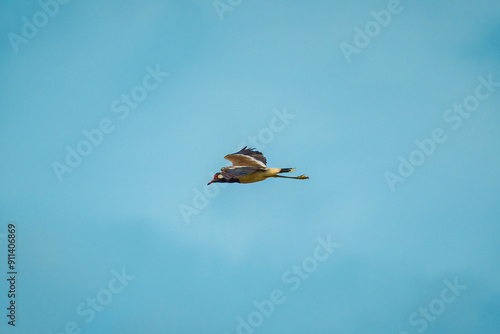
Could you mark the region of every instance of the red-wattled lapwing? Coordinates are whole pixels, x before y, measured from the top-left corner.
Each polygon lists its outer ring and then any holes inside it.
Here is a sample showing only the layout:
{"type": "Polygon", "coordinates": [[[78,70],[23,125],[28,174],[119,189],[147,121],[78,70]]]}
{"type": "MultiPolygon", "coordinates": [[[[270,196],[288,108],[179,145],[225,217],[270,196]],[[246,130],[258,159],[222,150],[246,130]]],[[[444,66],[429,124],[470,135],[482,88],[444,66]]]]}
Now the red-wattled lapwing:
{"type": "Polygon", "coordinates": [[[294,172],[296,168],[268,168],[266,165],[267,161],[260,151],[245,147],[239,151],[239,152],[227,155],[224,158],[232,162],[233,166],[221,168],[221,173],[216,173],[212,181],[210,181],[207,185],[214,183],[252,183],[262,181],[270,177],[274,177],[296,179],[309,179],[309,177],[302,175],[295,177],[290,177],[278,175],[280,173],[294,172]]]}

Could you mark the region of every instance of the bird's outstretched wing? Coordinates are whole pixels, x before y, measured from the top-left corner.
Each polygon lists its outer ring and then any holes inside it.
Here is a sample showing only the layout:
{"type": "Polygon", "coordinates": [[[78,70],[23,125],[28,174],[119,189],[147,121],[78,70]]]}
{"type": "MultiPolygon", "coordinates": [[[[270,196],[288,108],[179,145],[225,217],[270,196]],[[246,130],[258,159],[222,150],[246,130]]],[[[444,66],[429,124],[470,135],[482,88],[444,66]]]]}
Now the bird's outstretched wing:
{"type": "Polygon", "coordinates": [[[267,161],[261,152],[254,150],[256,149],[247,148],[246,146],[238,152],[231,154],[225,156],[224,158],[232,162],[233,166],[250,166],[257,167],[266,168],[267,161]]]}
{"type": "Polygon", "coordinates": [[[231,167],[225,167],[221,168],[221,172],[225,179],[237,178],[243,176],[248,175],[258,170],[260,170],[264,171],[268,168],[249,166],[235,166],[231,167]]]}

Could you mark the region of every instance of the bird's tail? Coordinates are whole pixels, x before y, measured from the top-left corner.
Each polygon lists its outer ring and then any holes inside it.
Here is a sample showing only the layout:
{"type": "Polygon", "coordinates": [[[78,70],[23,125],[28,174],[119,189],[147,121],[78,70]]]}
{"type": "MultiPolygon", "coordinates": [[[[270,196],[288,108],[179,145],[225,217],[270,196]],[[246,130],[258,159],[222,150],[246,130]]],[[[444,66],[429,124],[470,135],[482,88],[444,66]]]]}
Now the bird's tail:
{"type": "Polygon", "coordinates": [[[281,168],[279,172],[277,173],[286,173],[293,172],[297,169],[293,168],[281,168]]]}

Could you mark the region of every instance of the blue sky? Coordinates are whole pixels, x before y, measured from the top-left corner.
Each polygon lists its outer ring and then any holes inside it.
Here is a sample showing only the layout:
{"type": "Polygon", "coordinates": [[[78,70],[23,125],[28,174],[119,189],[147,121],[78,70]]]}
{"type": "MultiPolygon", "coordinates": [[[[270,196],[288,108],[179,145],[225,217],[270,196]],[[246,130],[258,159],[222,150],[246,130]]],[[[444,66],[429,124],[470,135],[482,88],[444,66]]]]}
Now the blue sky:
{"type": "Polygon", "coordinates": [[[68,1],[9,1],[1,3],[0,84],[0,246],[5,258],[1,276],[7,278],[7,224],[12,221],[17,228],[16,327],[7,324],[7,282],[1,279],[2,331],[9,333],[307,333],[498,333],[500,305],[499,279],[500,157],[500,4],[496,1],[277,1],[68,1]],[[223,157],[240,149],[243,143],[253,143],[266,155],[270,167],[294,167],[311,178],[305,181],[276,179],[250,185],[205,186],[215,172],[229,163],[223,157]],[[348,44],[358,51],[347,56],[342,50],[348,44]]]}

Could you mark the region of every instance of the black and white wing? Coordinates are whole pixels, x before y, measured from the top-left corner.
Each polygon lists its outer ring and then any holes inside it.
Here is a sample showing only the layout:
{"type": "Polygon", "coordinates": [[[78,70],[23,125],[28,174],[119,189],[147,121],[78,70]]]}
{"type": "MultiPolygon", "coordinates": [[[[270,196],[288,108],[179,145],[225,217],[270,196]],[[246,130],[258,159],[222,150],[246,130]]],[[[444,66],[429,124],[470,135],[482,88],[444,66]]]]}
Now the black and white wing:
{"type": "Polygon", "coordinates": [[[267,161],[261,152],[254,150],[256,149],[247,148],[246,145],[243,149],[238,152],[231,154],[225,156],[224,158],[232,162],[233,166],[250,166],[254,167],[267,168],[266,163],[267,165],[267,161]]]}
{"type": "Polygon", "coordinates": [[[221,174],[227,179],[238,178],[242,176],[248,175],[258,170],[265,171],[267,168],[251,166],[234,166],[230,167],[225,167],[221,168],[221,174]]]}

